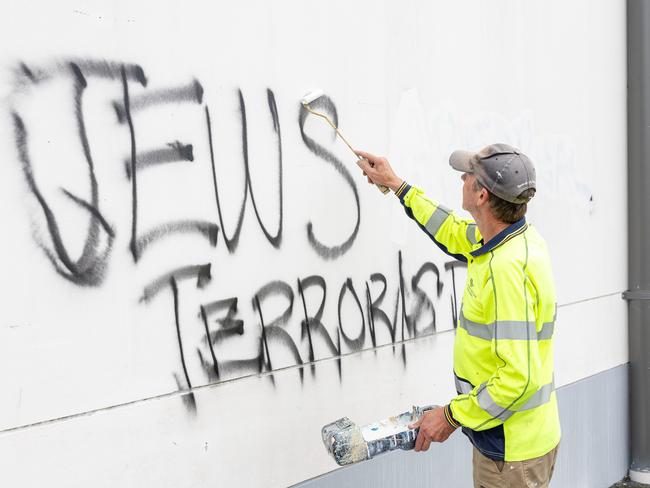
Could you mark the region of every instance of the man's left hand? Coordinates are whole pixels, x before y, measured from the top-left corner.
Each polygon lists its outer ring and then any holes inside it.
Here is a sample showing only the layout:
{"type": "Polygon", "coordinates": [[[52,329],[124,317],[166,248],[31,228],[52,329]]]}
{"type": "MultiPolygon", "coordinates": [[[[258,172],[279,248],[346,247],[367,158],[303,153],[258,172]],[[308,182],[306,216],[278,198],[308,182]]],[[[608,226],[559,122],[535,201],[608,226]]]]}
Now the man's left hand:
{"type": "Polygon", "coordinates": [[[438,408],[426,411],[418,421],[410,425],[409,428],[415,428],[419,427],[419,431],[414,450],[417,452],[429,450],[431,442],[444,442],[454,432],[455,428],[450,425],[445,418],[444,407],[438,408]]]}

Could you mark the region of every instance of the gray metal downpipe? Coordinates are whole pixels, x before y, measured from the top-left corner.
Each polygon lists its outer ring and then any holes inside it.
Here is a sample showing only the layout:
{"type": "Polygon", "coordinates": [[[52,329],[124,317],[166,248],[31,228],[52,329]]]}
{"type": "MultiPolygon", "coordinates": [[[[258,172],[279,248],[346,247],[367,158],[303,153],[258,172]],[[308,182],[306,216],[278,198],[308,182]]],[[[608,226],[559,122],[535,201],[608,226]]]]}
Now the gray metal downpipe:
{"type": "Polygon", "coordinates": [[[648,252],[650,248],[650,0],[627,0],[627,73],[628,95],[627,102],[628,146],[628,290],[622,295],[628,302],[629,351],[630,365],[630,425],[631,455],[630,478],[639,483],[650,485],[650,257],[648,252]]]}

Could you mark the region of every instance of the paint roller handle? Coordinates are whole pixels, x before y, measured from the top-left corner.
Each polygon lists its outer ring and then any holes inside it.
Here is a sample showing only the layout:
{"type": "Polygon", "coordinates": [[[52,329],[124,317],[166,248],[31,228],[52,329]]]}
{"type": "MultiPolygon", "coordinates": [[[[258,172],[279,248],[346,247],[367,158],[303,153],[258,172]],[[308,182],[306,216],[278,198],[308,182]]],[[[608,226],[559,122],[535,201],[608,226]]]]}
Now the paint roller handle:
{"type": "MultiPolygon", "coordinates": [[[[364,159],[355,150],[343,135],[339,129],[328,119],[328,120],[338,135],[344,142],[348,147],[357,157],[360,160],[364,159]]],[[[384,185],[378,183],[374,183],[379,190],[382,194],[387,194],[390,190],[390,188],[384,185]]],[[[370,165],[374,167],[374,163],[370,161],[370,165]]]]}
{"type": "Polygon", "coordinates": [[[386,194],[391,189],[395,191],[399,188],[403,181],[395,174],[386,158],[377,156],[367,152],[355,150],[355,153],[359,159],[357,163],[369,180],[377,186],[382,193],[386,194]]]}
{"type": "Polygon", "coordinates": [[[376,187],[380,190],[382,194],[387,194],[390,190],[391,189],[387,187],[379,184],[375,184],[376,187]]]}
{"type": "MultiPolygon", "coordinates": [[[[374,183],[374,184],[380,192],[382,192],[384,195],[390,191],[390,188],[386,187],[388,186],[381,185],[378,183],[374,183]]],[[[357,156],[359,159],[359,161],[363,161],[363,158],[358,155],[357,156]]]]}
{"type": "MultiPolygon", "coordinates": [[[[377,183],[373,183],[379,190],[382,194],[386,194],[390,192],[390,188],[384,185],[377,183]]],[[[358,155],[357,156],[359,161],[364,161],[364,158],[363,158],[358,155]]],[[[370,163],[370,167],[374,167],[374,163],[370,163]]]]}
{"type": "MultiPolygon", "coordinates": [[[[362,157],[355,150],[344,136],[340,130],[328,116],[324,114],[314,110],[309,105],[310,102],[322,95],[314,96],[317,94],[312,94],[312,96],[305,99],[303,99],[303,107],[311,113],[316,116],[320,117],[326,121],[335,131],[338,136],[361,161],[362,157]]],[[[374,183],[377,187],[383,194],[387,194],[390,190],[389,187],[378,183],[374,183]]]]}

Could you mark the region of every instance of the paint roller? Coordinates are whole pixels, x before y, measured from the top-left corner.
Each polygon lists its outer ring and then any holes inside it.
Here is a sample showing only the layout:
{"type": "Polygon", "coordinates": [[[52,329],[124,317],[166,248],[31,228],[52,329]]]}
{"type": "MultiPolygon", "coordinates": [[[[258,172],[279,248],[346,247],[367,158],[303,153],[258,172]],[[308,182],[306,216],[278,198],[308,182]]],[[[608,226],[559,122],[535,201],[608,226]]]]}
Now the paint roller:
{"type": "Polygon", "coordinates": [[[360,427],[345,416],[324,426],[321,431],[322,439],[326,448],[338,465],[342,466],[359,462],[373,458],[381,454],[397,450],[413,450],[420,428],[411,429],[408,426],[420,419],[424,412],[436,408],[436,404],[423,407],[413,406],[412,410],[391,417],[387,419],[360,427]]]}
{"type": "MultiPolygon", "coordinates": [[[[313,115],[320,117],[327,121],[330,126],[334,129],[336,133],[345,143],[360,161],[362,158],[355,153],[353,148],[343,135],[339,129],[328,116],[311,108],[309,105],[324,95],[323,90],[315,90],[306,94],[301,101],[302,105],[313,115]]],[[[375,184],[380,191],[384,194],[388,193],[390,189],[383,185],[375,184]]]]}

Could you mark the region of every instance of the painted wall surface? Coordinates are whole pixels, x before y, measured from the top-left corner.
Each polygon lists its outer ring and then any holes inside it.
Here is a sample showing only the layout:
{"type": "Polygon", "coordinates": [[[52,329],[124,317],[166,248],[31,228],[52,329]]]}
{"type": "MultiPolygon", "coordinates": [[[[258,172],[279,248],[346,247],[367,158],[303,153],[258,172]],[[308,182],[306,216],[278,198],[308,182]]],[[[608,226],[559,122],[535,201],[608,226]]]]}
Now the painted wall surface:
{"type": "Polygon", "coordinates": [[[556,338],[557,387],[627,362],[626,309],[619,295],[626,285],[625,5],[616,1],[369,2],[173,2],[16,2],[0,20],[0,219],[3,224],[0,332],[0,480],[13,486],[146,486],[287,486],[335,469],[320,441],[320,426],[344,415],[362,424],[423,404],[446,402],[454,394],[451,372],[454,320],[464,284],[464,268],[440,251],[405,215],[398,201],[366,184],[349,151],[322,121],[305,115],[298,101],[311,88],[325,89],[328,111],[355,146],[388,156],[399,174],[449,206],[460,209],[460,178],[446,164],[450,151],[504,141],[522,148],[537,164],[538,190],[528,217],[547,239],[555,266],[559,304],[556,338]]]}

